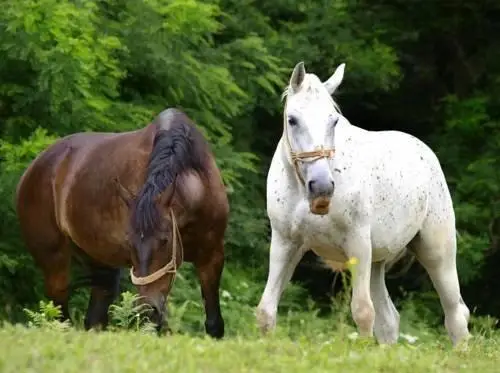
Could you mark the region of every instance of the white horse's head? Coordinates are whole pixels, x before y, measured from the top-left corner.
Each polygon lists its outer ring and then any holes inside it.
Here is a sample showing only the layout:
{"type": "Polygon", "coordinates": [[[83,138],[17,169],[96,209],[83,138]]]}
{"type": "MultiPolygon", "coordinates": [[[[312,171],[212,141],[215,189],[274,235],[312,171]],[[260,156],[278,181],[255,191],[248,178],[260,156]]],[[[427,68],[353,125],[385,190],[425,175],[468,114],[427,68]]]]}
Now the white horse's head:
{"type": "Polygon", "coordinates": [[[304,184],[312,213],[322,215],[328,213],[330,200],[334,191],[334,181],[331,169],[327,160],[333,156],[335,147],[335,127],[341,116],[338,107],[331,96],[343,80],[345,64],[341,64],[327,81],[323,82],[314,74],[306,73],[303,62],[299,62],[292,72],[289,84],[284,94],[287,96],[284,115],[285,140],[289,145],[287,150],[291,153],[290,160],[294,166],[298,176],[304,184]]]}

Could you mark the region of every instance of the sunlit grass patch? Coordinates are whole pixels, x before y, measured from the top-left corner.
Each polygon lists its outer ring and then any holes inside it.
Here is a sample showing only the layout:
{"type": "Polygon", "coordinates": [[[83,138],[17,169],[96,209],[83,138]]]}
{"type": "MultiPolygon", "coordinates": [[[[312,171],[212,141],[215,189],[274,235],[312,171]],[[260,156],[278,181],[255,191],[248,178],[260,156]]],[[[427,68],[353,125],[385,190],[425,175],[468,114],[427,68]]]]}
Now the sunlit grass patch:
{"type": "Polygon", "coordinates": [[[176,335],[162,337],[130,331],[104,332],[84,332],[73,329],[33,328],[7,325],[0,330],[0,338],[2,345],[0,352],[0,372],[107,372],[177,372],[324,372],[449,372],[468,371],[497,372],[500,355],[499,337],[485,338],[479,337],[472,340],[466,353],[457,352],[441,339],[414,345],[402,343],[392,346],[380,346],[372,341],[363,341],[334,333],[316,338],[309,336],[286,337],[282,330],[265,338],[252,336],[229,337],[221,341],[214,341],[207,337],[176,335]]]}

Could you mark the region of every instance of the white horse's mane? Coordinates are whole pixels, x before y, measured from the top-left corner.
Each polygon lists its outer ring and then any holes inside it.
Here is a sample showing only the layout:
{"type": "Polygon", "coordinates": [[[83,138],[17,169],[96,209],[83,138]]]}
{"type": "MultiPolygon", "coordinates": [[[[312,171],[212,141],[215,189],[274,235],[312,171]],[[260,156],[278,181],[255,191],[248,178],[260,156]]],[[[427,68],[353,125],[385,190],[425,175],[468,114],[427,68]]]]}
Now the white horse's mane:
{"type": "MultiPolygon", "coordinates": [[[[322,83],[316,75],[310,74],[306,74],[300,88],[302,90],[306,90],[310,93],[317,96],[323,94],[322,90],[326,90],[322,83]]],[[[281,101],[285,100],[285,98],[289,96],[293,91],[292,87],[288,84],[281,95],[281,101]]],[[[336,110],[341,114],[341,110],[339,105],[327,91],[327,95],[336,110]]]]}

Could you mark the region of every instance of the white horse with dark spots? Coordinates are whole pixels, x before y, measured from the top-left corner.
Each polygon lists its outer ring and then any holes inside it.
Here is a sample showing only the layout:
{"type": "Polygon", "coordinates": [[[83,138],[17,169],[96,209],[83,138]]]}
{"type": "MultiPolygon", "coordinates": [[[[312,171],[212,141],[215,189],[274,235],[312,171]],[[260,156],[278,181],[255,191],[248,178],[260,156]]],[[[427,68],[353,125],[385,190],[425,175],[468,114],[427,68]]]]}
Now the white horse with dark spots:
{"type": "Polygon", "coordinates": [[[327,81],[323,82],[314,74],[307,73],[301,61],[295,67],[285,92],[284,129],[271,163],[267,181],[267,211],[272,230],[269,271],[266,286],[256,312],[261,329],[265,332],[275,327],[278,304],[284,288],[290,280],[296,266],[306,251],[312,250],[327,262],[345,263],[351,258],[357,258],[352,284],[351,312],[361,337],[375,337],[379,343],[396,343],[399,335],[399,315],[387,291],[385,277],[387,265],[397,260],[408,250],[413,253],[428,273],[439,296],[445,317],[445,325],[453,345],[468,339],[469,310],[461,296],[456,265],[457,246],[454,207],[440,163],[432,150],[417,138],[399,131],[368,131],[351,124],[341,113],[332,95],[343,80],[345,64],[341,64],[327,81]]]}

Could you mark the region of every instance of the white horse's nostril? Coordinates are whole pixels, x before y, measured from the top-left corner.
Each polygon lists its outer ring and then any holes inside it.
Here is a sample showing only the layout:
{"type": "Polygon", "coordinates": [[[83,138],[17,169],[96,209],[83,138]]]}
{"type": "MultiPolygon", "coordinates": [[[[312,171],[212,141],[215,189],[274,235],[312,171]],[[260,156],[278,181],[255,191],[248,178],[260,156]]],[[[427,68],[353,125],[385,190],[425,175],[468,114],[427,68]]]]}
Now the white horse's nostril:
{"type": "Polygon", "coordinates": [[[313,193],[314,191],[314,186],[316,182],[315,180],[310,180],[308,183],[308,188],[310,193],[313,193]]]}

